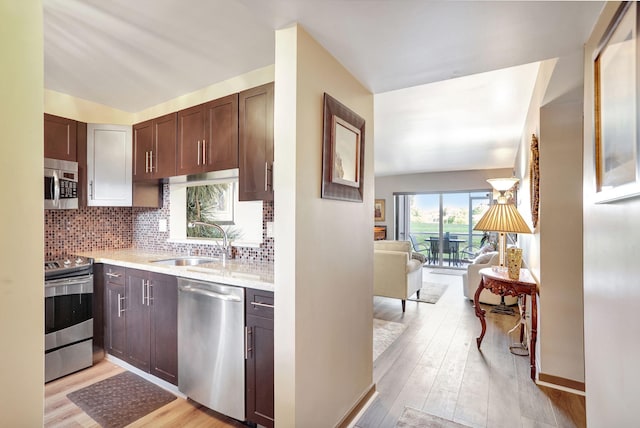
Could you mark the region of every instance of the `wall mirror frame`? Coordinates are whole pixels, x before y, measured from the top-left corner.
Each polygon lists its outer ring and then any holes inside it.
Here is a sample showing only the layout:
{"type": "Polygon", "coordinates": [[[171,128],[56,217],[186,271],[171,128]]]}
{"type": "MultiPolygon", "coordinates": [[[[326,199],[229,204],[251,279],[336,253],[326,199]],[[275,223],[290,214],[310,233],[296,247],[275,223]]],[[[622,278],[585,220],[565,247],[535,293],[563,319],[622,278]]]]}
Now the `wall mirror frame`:
{"type": "Polygon", "coordinates": [[[640,64],[638,60],[640,48],[637,38],[638,33],[639,7],[635,2],[622,2],[593,57],[594,78],[595,160],[595,203],[605,203],[640,196],[640,136],[638,114],[638,96],[640,76],[640,64]]]}
{"type": "Polygon", "coordinates": [[[539,186],[540,178],[539,155],[539,143],[535,134],[532,134],[530,149],[529,176],[530,176],[530,191],[531,211],[532,223],[534,230],[537,226],[539,217],[539,186]]]}
{"type": "Polygon", "coordinates": [[[364,160],[365,132],[365,120],[357,114],[325,92],[324,97],[323,120],[323,152],[321,196],[323,198],[357,202],[363,202],[364,160]]]}

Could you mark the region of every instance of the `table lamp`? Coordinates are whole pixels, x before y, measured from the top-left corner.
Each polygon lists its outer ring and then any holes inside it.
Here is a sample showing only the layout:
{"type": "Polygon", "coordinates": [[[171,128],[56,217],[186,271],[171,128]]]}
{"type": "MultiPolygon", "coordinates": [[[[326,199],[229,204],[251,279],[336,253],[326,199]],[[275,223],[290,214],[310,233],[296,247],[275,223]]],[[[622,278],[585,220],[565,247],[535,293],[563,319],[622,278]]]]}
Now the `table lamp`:
{"type": "MultiPolygon", "coordinates": [[[[486,180],[491,184],[493,188],[499,192],[499,196],[496,203],[492,204],[487,211],[474,227],[474,230],[499,232],[499,242],[498,246],[499,256],[499,264],[501,268],[505,269],[506,238],[505,233],[531,233],[529,227],[522,217],[514,204],[508,201],[505,193],[512,188],[520,180],[514,177],[512,178],[492,179],[486,180]]],[[[504,296],[502,296],[500,306],[509,310],[502,309],[497,312],[513,313],[513,311],[504,304],[504,296]]]]}

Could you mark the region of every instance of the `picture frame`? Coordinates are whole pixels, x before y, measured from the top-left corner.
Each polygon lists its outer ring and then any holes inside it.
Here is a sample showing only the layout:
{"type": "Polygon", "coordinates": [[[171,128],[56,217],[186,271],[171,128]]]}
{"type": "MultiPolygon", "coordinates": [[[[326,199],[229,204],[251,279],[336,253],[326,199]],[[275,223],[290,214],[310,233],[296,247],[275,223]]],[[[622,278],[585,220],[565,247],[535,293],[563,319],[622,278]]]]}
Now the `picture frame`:
{"type": "Polygon", "coordinates": [[[638,32],[638,5],[634,2],[623,2],[620,7],[596,50],[593,60],[594,76],[595,167],[596,203],[605,203],[640,196],[640,159],[638,107],[638,82],[640,77],[637,36],[638,32]]]}
{"type": "Polygon", "coordinates": [[[540,178],[539,155],[539,143],[535,134],[532,134],[530,149],[529,174],[530,176],[530,195],[531,211],[532,223],[534,230],[537,226],[539,217],[539,186],[540,178]]]}
{"type": "Polygon", "coordinates": [[[385,199],[375,199],[374,206],[374,221],[377,222],[381,222],[385,221],[385,199]]]}
{"type": "Polygon", "coordinates": [[[358,202],[363,202],[364,162],[365,134],[365,120],[340,102],[324,92],[323,101],[323,152],[321,198],[358,202]]]}

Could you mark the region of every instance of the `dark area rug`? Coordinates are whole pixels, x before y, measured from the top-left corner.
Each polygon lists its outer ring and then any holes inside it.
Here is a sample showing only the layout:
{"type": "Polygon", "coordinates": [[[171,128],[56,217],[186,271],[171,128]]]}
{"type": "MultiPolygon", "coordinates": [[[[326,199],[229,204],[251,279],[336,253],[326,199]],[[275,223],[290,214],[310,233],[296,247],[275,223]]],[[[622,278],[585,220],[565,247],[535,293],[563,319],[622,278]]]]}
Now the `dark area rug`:
{"type": "Polygon", "coordinates": [[[423,428],[427,427],[432,428],[468,428],[467,426],[429,414],[420,411],[406,406],[400,418],[396,424],[396,428],[423,428]]]}
{"type": "Polygon", "coordinates": [[[124,372],[68,394],[67,397],[104,428],[121,428],[174,400],[176,396],[130,372],[124,372]]]}
{"type": "Polygon", "coordinates": [[[420,298],[411,298],[406,300],[428,303],[435,304],[444,293],[448,286],[447,284],[428,282],[424,282],[420,291],[420,298]]]}

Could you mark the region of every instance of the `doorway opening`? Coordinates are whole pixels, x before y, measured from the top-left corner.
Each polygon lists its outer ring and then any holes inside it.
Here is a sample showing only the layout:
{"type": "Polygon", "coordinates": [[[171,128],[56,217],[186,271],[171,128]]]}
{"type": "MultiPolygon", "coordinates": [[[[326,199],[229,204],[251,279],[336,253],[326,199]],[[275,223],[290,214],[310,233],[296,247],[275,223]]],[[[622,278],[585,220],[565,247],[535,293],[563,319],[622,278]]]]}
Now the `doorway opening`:
{"type": "Polygon", "coordinates": [[[491,203],[492,194],[490,190],[476,191],[444,192],[427,193],[394,194],[396,233],[396,239],[411,241],[415,251],[422,253],[427,259],[427,264],[431,266],[458,269],[466,268],[467,264],[471,262],[480,249],[484,232],[472,230],[476,224],[488,209],[491,203]]]}

